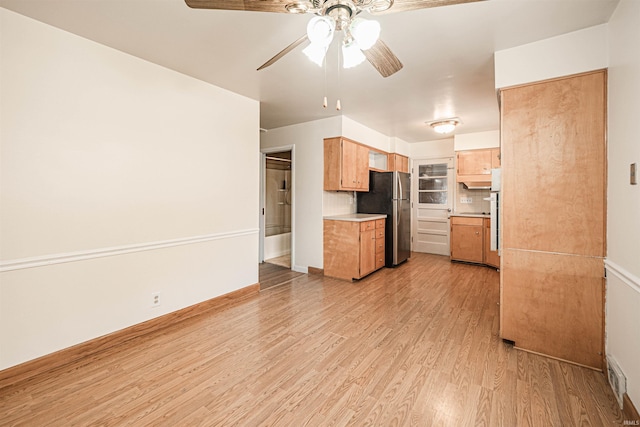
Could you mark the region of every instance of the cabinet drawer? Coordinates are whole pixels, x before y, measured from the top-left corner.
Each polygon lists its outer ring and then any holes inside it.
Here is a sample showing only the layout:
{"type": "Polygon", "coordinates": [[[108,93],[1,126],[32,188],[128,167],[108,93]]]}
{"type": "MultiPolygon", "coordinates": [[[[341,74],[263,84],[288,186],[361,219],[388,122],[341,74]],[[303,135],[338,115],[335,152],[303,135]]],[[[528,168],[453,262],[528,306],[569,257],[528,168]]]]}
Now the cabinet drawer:
{"type": "Polygon", "coordinates": [[[385,249],[385,239],[383,238],[377,238],[376,241],[376,253],[380,253],[380,252],[384,253],[385,249]]]}
{"type": "Polygon", "coordinates": [[[385,235],[385,231],[384,228],[382,229],[376,229],[376,239],[384,239],[385,235]]]}
{"type": "Polygon", "coordinates": [[[452,216],[451,219],[451,225],[463,225],[482,226],[483,224],[483,218],[479,217],[464,217],[452,216]]]}
{"type": "Polygon", "coordinates": [[[379,219],[375,221],[375,225],[376,229],[380,229],[380,228],[384,229],[385,227],[385,219],[379,219]]]}
{"type": "Polygon", "coordinates": [[[384,253],[379,253],[377,254],[376,255],[376,267],[374,268],[378,269],[381,268],[385,266],[385,257],[384,253]]]}
{"type": "Polygon", "coordinates": [[[375,228],[375,221],[365,221],[367,222],[362,222],[360,226],[360,230],[363,231],[374,230],[375,228]]]}

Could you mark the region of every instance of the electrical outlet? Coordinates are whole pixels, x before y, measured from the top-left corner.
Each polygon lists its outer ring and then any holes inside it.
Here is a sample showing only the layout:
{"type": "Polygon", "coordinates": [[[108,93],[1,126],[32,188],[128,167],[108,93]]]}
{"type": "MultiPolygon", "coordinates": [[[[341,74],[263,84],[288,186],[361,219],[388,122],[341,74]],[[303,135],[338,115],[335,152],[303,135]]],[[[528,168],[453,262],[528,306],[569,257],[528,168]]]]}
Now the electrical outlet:
{"type": "Polygon", "coordinates": [[[469,204],[473,203],[473,198],[471,197],[460,197],[460,203],[463,204],[469,204]]]}
{"type": "Polygon", "coordinates": [[[155,292],[151,294],[152,299],[151,308],[160,306],[161,302],[161,293],[159,292],[155,292]]]}

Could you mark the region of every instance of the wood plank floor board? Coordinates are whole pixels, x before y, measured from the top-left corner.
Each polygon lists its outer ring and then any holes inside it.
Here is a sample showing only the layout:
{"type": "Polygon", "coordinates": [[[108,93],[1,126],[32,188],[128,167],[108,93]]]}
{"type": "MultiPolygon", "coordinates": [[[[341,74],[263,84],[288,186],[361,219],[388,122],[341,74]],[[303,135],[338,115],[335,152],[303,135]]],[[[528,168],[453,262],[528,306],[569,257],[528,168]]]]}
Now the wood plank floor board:
{"type": "MultiPolygon", "coordinates": [[[[280,276],[277,280],[285,280],[241,301],[235,301],[66,366],[0,390],[0,426],[36,425],[167,426],[183,425],[230,426],[278,425],[295,426],[360,425],[473,426],[622,425],[623,417],[602,373],[514,349],[499,338],[499,273],[489,268],[449,262],[446,257],[414,253],[409,261],[396,268],[379,271],[359,281],[348,282],[311,275],[280,276]]],[[[279,275],[272,271],[270,280],[279,275]]]]}

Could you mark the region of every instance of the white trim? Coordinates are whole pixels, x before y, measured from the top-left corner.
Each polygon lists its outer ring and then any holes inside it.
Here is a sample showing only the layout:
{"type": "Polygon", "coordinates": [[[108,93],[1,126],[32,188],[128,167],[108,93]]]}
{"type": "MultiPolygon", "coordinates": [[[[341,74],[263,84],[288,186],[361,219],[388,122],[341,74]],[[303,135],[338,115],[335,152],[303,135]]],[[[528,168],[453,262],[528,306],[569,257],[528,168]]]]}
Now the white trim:
{"type": "Polygon", "coordinates": [[[259,229],[247,229],[236,231],[210,234],[160,241],[106,248],[49,255],[5,261],[0,262],[0,272],[45,266],[91,259],[159,249],[183,245],[199,243],[223,239],[239,237],[258,233],[259,229]]]}
{"type": "Polygon", "coordinates": [[[618,278],[629,286],[637,292],[640,293],[640,278],[636,276],[622,267],[613,262],[609,260],[605,260],[605,267],[607,271],[612,273],[618,278]]]}

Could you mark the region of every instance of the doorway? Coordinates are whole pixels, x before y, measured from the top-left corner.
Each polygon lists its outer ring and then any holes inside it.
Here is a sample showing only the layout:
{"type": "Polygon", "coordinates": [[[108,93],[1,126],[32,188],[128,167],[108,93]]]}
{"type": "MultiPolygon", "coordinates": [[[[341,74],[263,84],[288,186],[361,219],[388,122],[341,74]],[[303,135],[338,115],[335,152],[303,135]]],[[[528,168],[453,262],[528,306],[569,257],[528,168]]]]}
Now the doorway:
{"type": "Polygon", "coordinates": [[[413,206],[413,220],[412,229],[413,251],[450,256],[450,246],[449,241],[450,237],[449,218],[454,197],[453,172],[453,157],[434,159],[415,159],[412,164],[413,172],[412,194],[413,206]]]}
{"type": "Polygon", "coordinates": [[[293,151],[292,147],[262,151],[262,167],[260,239],[260,261],[279,266],[288,269],[292,269],[293,239],[293,151]]]}

